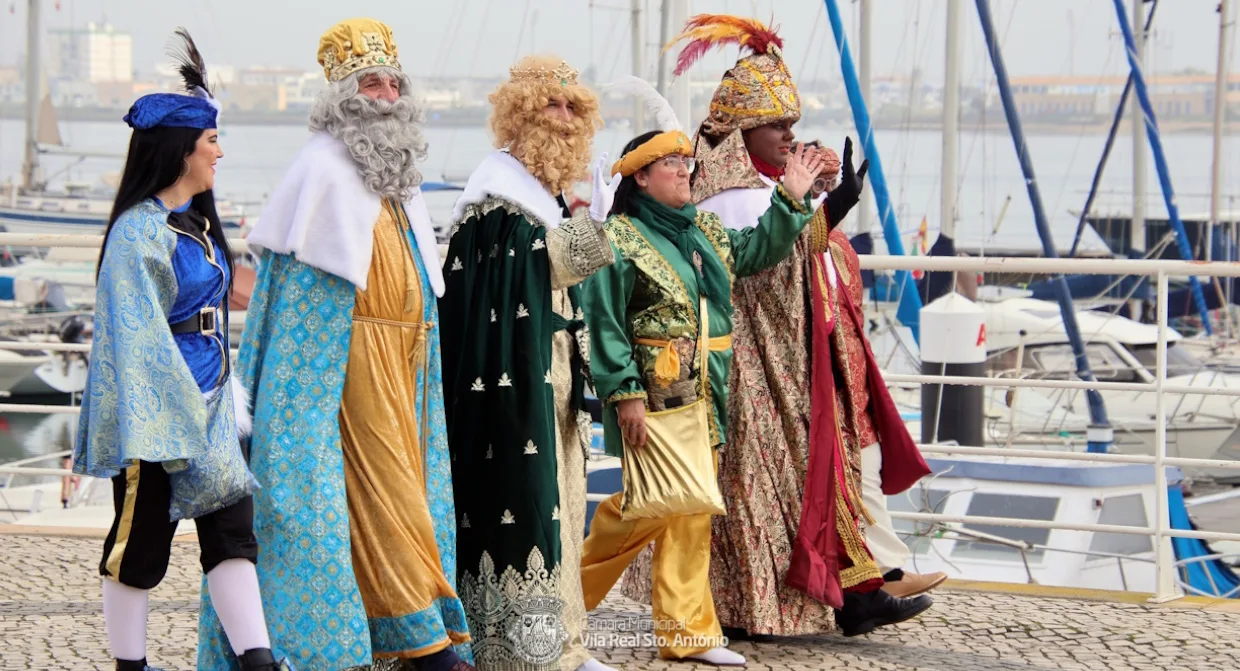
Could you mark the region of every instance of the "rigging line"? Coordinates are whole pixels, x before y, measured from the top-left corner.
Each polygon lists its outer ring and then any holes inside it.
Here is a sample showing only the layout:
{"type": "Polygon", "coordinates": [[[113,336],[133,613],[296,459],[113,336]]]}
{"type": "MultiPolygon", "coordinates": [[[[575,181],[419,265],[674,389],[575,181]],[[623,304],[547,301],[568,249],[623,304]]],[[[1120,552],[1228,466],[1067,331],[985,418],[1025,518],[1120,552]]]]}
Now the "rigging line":
{"type": "MultiPolygon", "coordinates": [[[[824,60],[824,53],[829,40],[826,39],[817,40],[818,46],[818,52],[815,58],[815,66],[812,81],[816,82],[820,82],[820,73],[824,60]]],[[[824,12],[818,15],[820,16],[826,13],[824,12]]],[[[808,47],[805,53],[809,53],[808,47]]],[[[817,35],[817,30],[813,33],[817,35]]]]}
{"type": "MultiPolygon", "coordinates": [[[[458,137],[459,129],[453,127],[449,133],[444,153],[443,166],[441,170],[441,176],[446,176],[448,162],[454,154],[455,143],[458,137]]],[[[456,26],[451,33],[452,38],[450,44],[454,45],[460,42],[456,38],[465,17],[469,0],[460,4],[462,8],[456,26]]],[[[448,55],[450,49],[443,49],[444,59],[440,72],[441,77],[447,77],[447,69],[450,59],[448,55]]],[[[478,39],[481,40],[485,30],[486,22],[490,12],[486,12],[478,31],[478,39]]],[[[478,54],[478,49],[476,44],[474,55],[474,59],[467,74],[472,77],[478,54]]]]}
{"type": "MultiPolygon", "coordinates": [[[[519,30],[517,42],[512,61],[516,62],[520,56],[522,43],[526,29],[530,22],[530,8],[531,0],[526,0],[525,6],[522,13],[521,25],[519,30]]],[[[531,43],[531,51],[535,45],[531,43]]]]}
{"type": "MultiPolygon", "coordinates": [[[[909,161],[915,151],[915,142],[911,139],[912,127],[912,118],[915,106],[921,108],[916,102],[918,81],[915,77],[910,83],[907,105],[906,145],[902,170],[902,193],[907,189],[910,182],[917,177],[908,167],[909,161]]],[[[929,56],[928,52],[936,31],[938,12],[931,12],[928,28],[923,41],[914,40],[913,52],[914,64],[928,62],[929,56]]],[[[926,202],[922,206],[923,218],[926,218],[927,211],[934,196],[933,189],[927,192],[926,202]]],[[[907,201],[904,205],[906,213],[911,213],[911,205],[907,201]]],[[[919,12],[918,17],[919,25],[921,20],[919,3],[919,12]]],[[[916,235],[912,241],[916,245],[916,235]]],[[[914,67],[914,72],[921,68],[914,67]]],[[[917,32],[920,34],[920,24],[917,32]]]]}
{"type": "MultiPolygon", "coordinates": [[[[912,117],[915,105],[920,110],[919,102],[915,103],[917,82],[910,82],[910,93],[908,103],[908,116],[909,122],[907,130],[908,144],[903,171],[903,184],[907,185],[919,176],[908,168],[908,162],[915,150],[915,142],[911,139],[912,127],[912,117]]],[[[915,63],[924,63],[929,62],[929,49],[936,32],[938,13],[932,11],[929,21],[928,30],[925,34],[924,40],[919,46],[915,41],[914,48],[914,55],[915,63]]],[[[929,190],[922,207],[923,219],[927,218],[929,207],[935,196],[933,190],[929,190]]],[[[911,204],[905,203],[906,211],[911,213],[911,204]]],[[[916,244],[916,235],[913,242],[916,244]]]]}
{"type": "MultiPolygon", "coordinates": [[[[1161,255],[1168,245],[1174,241],[1174,233],[1172,232],[1166,235],[1155,245],[1153,249],[1147,252],[1142,258],[1147,259],[1153,258],[1161,255]]],[[[1119,275],[1099,292],[1093,296],[1093,300],[1098,300],[1102,298],[1113,289],[1120,285],[1124,280],[1133,275],[1119,275]]],[[[1139,286],[1139,283],[1134,283],[1133,287],[1125,297],[1125,301],[1129,300],[1139,286]]]]}
{"type": "MultiPolygon", "coordinates": [[[[925,42],[921,46],[921,55],[918,59],[919,62],[924,63],[930,62],[930,56],[929,54],[931,42],[935,36],[937,24],[936,17],[940,14],[931,14],[931,20],[930,29],[926,34],[925,42]]],[[[925,218],[929,217],[931,203],[937,200],[937,194],[931,189],[926,192],[926,199],[921,208],[921,217],[925,218]]],[[[905,173],[905,179],[910,181],[915,179],[919,176],[910,171],[905,173]]],[[[940,171],[939,189],[942,189],[942,175],[940,171]]],[[[958,109],[955,117],[959,120],[961,116],[958,109]]],[[[958,173],[956,179],[957,185],[961,181],[958,173]]],[[[942,222],[939,222],[940,234],[942,230],[942,222]]],[[[925,233],[929,235],[929,226],[925,233]]],[[[960,211],[959,206],[956,211],[960,211]]],[[[946,25],[944,31],[946,33],[946,25]]]]}
{"type": "Polygon", "coordinates": [[[483,12],[483,16],[480,24],[478,28],[477,37],[473,51],[473,57],[471,60],[467,75],[471,77],[475,74],[477,61],[479,56],[482,52],[482,42],[486,34],[486,28],[488,20],[492,14],[491,12],[483,12]]]}
{"type": "Polygon", "coordinates": [[[904,137],[903,141],[897,141],[896,146],[900,169],[900,176],[895,208],[899,212],[903,213],[907,207],[908,175],[908,166],[911,153],[912,142],[908,136],[911,129],[912,109],[917,80],[915,73],[917,72],[918,44],[922,19],[922,4],[918,3],[912,26],[913,34],[909,54],[912,61],[912,66],[909,70],[909,78],[904,108],[900,124],[904,137]]]}
{"type": "Polygon", "coordinates": [[[611,64],[611,68],[608,73],[606,81],[614,81],[615,73],[620,61],[620,53],[624,46],[624,42],[618,38],[617,33],[626,26],[624,21],[613,21],[612,31],[612,35],[609,41],[613,43],[613,47],[614,51],[610,60],[611,64]]]}
{"type": "MultiPolygon", "coordinates": [[[[1001,49],[1006,46],[1017,12],[1014,3],[1010,10],[1007,22],[1002,35],[999,39],[999,44],[1001,49]]],[[[993,233],[988,234],[984,228],[980,248],[980,257],[986,257],[985,251],[987,243],[998,235],[993,233]]],[[[992,184],[995,188],[993,195],[997,198],[999,176],[996,170],[983,171],[992,176],[992,184]]],[[[998,145],[991,143],[990,148],[993,153],[990,157],[990,163],[994,163],[997,158],[998,145]]],[[[989,62],[989,51],[983,39],[981,46],[984,55],[981,62],[989,62]]],[[[987,87],[992,83],[998,87],[997,76],[993,76],[986,79],[987,87]]],[[[1000,205],[996,208],[992,203],[992,209],[998,209],[1002,212],[1004,206],[1000,205]]],[[[984,144],[989,144],[983,139],[984,144]]]]}
{"type": "Polygon", "coordinates": [[[445,34],[451,36],[447,43],[446,48],[441,43],[441,48],[436,50],[436,59],[431,69],[438,77],[443,77],[450,58],[452,54],[451,46],[458,43],[457,37],[470,0],[463,0],[463,2],[453,4],[451,13],[448,21],[450,28],[445,34]]]}
{"type": "MultiPolygon", "coordinates": [[[[1086,222],[1086,218],[1092,209],[1103,176],[1103,172],[1118,133],[1120,123],[1125,115],[1128,99],[1134,85],[1134,80],[1130,71],[1113,119],[1110,131],[1092,181],[1090,191],[1081,212],[1073,240],[1070,256],[1076,255],[1086,222]]],[[[1146,18],[1142,31],[1142,41],[1147,41],[1151,32],[1153,21],[1158,5],[1158,0],[1154,1],[1146,18]]]]}
{"type": "MultiPolygon", "coordinates": [[[[1074,166],[1081,149],[1086,132],[1086,127],[1082,125],[1077,135],[1077,140],[1067,167],[1064,171],[1064,175],[1055,198],[1055,202],[1052,213],[1061,211],[1068,187],[1068,176],[1074,166]]],[[[1107,72],[1114,63],[1116,52],[1112,48],[1101,72],[1107,72]]],[[[1105,75],[1099,74],[1096,86],[1100,89],[1105,75]]]]}
{"type": "MultiPolygon", "coordinates": [[[[811,36],[818,35],[818,30],[820,22],[826,11],[814,11],[815,17],[813,26],[810,33],[811,36]]],[[[798,72],[805,72],[811,50],[807,48],[804,53],[804,57],[798,72]]],[[[818,40],[820,44],[826,42],[826,39],[818,40]]]]}

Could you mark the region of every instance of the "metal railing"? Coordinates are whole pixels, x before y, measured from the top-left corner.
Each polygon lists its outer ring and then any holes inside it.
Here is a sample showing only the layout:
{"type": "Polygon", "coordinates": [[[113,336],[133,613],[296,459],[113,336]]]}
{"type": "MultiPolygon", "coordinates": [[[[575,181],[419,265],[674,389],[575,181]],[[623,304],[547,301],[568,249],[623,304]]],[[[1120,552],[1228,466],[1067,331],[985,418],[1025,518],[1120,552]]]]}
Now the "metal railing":
{"type": "Polygon", "coordinates": [[[1155,473],[1155,524],[1148,526],[1127,526],[1104,524],[1079,524],[965,515],[961,516],[892,511],[892,518],[943,524],[978,524],[1014,527],[1146,535],[1154,539],[1156,575],[1155,601],[1167,601],[1183,596],[1175,570],[1187,562],[1176,562],[1171,545],[1172,537],[1216,541],[1240,541],[1240,534],[1170,528],[1166,467],[1183,466],[1240,470],[1240,461],[1168,458],[1166,429],[1168,417],[1165,397],[1167,393],[1237,396],[1234,388],[1187,387],[1166,385],[1167,369],[1169,277],[1240,277],[1240,263],[1206,263],[1152,260],[932,257],[861,256],[861,268],[872,270],[921,270],[926,271],[1055,274],[1153,275],[1156,285],[1157,315],[1157,345],[1154,383],[1109,383],[1074,380],[1046,380],[915,375],[887,375],[888,382],[1075,389],[1107,389],[1152,392],[1156,395],[1155,452],[1153,456],[937,445],[919,445],[923,453],[1075,460],[1103,463],[1153,464],[1155,473]]]}
{"type": "MultiPolygon", "coordinates": [[[[997,517],[892,511],[893,518],[945,525],[970,523],[1000,526],[1142,535],[1153,537],[1157,578],[1155,601],[1166,601],[1183,596],[1174,572],[1185,562],[1176,562],[1171,545],[1172,537],[1212,541],[1240,541],[1240,534],[1172,529],[1169,521],[1167,467],[1204,467],[1240,470],[1240,461],[1178,458],[1167,457],[1167,409],[1164,397],[1166,393],[1240,396],[1240,389],[1175,386],[1166,384],[1167,368],[1169,277],[1240,277],[1240,263],[1143,260],[938,257],[898,257],[869,255],[859,257],[862,270],[914,270],[952,272],[1137,275],[1154,277],[1157,288],[1157,356],[1154,383],[1112,383],[1059,380],[945,376],[941,375],[886,375],[887,382],[1043,388],[1116,390],[1153,392],[1156,396],[1156,450],[1154,456],[927,444],[918,445],[924,454],[991,456],[1153,465],[1155,473],[1155,523],[1144,527],[1107,524],[1079,524],[997,517]]],[[[78,235],[25,235],[0,233],[0,245],[40,247],[98,247],[102,236],[78,235]]],[[[0,349],[33,349],[53,351],[89,351],[89,346],[52,343],[25,344],[0,342],[0,349]]],[[[63,406],[0,404],[0,412],[75,413],[78,408],[63,406]]],[[[62,469],[0,466],[0,475],[62,476],[67,472],[62,469]]],[[[234,250],[246,250],[244,240],[233,240],[234,250]]],[[[589,499],[595,501],[605,497],[590,494],[589,499]]],[[[441,259],[447,250],[441,245],[441,259]]]]}

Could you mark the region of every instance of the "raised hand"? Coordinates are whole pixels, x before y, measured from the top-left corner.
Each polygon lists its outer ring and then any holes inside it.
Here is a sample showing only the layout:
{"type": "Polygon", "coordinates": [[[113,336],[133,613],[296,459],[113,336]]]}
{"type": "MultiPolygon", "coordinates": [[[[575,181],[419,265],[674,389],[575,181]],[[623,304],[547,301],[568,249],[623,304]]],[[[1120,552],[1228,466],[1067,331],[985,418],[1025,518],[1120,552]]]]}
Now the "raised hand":
{"type": "Polygon", "coordinates": [[[621,182],[621,175],[617,173],[613,175],[610,182],[606,181],[606,172],[609,167],[608,154],[604,152],[594,167],[592,196],[589,209],[589,216],[596,224],[601,226],[607,219],[613,204],[615,194],[621,182]]]}
{"type": "Polygon", "coordinates": [[[796,200],[802,200],[825,165],[825,157],[811,147],[799,144],[792,152],[786,165],[782,184],[785,190],[796,200]]]}
{"type": "Polygon", "coordinates": [[[829,222],[832,228],[840,224],[852,208],[859,200],[864,184],[864,177],[868,169],[868,160],[864,160],[859,170],[854,170],[852,162],[852,145],[851,138],[846,137],[842,165],[842,178],[840,183],[827,197],[825,204],[827,211],[829,222]]]}

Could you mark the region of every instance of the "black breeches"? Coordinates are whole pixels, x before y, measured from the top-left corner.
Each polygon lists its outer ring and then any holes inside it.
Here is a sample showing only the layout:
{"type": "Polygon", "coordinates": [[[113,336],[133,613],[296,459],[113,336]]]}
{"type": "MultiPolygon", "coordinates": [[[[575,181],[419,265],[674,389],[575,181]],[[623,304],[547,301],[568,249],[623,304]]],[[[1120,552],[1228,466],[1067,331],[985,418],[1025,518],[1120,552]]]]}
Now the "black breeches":
{"type": "MultiPolygon", "coordinates": [[[[99,574],[129,586],[142,589],[150,589],[161,583],[169,564],[172,540],[177,526],[169,517],[171,486],[169,476],[160,464],[142,461],[112,478],[115,518],[105,541],[99,574]]],[[[241,558],[256,562],[258,553],[257,542],[253,532],[253,499],[248,496],[235,504],[196,519],[202,568],[205,574],[225,560],[241,558]]]]}

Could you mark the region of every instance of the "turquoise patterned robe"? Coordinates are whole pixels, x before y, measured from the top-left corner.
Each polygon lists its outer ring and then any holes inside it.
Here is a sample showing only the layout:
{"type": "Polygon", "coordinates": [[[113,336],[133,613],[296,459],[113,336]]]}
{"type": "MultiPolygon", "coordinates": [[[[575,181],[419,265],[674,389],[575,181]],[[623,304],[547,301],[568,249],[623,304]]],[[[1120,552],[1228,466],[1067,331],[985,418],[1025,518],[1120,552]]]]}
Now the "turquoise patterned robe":
{"type": "MultiPolygon", "coordinates": [[[[429,641],[443,638],[445,622],[458,631],[466,631],[463,607],[458,599],[439,599],[430,609],[401,618],[379,618],[368,621],[353,572],[343,458],[338,420],[351,334],[356,287],[348,281],[298,261],[290,254],[263,253],[248,311],[237,370],[255,405],[249,464],[264,488],[255,496],[255,532],[259,542],[258,576],[275,658],[287,656],[299,671],[333,671],[372,664],[372,652],[408,646],[409,632],[421,632],[429,641]]],[[[439,326],[428,333],[431,386],[427,478],[428,503],[436,525],[436,540],[447,581],[456,584],[456,528],[444,416],[439,326]]],[[[204,580],[199,630],[198,670],[203,671],[237,671],[238,666],[210,602],[204,580]]],[[[426,321],[439,324],[437,304],[419,254],[412,254],[422,279],[426,321]]],[[[454,648],[463,659],[472,659],[468,644],[454,648]]],[[[426,381],[418,379],[419,397],[426,381]]],[[[411,249],[418,245],[410,232],[411,249]]]]}

